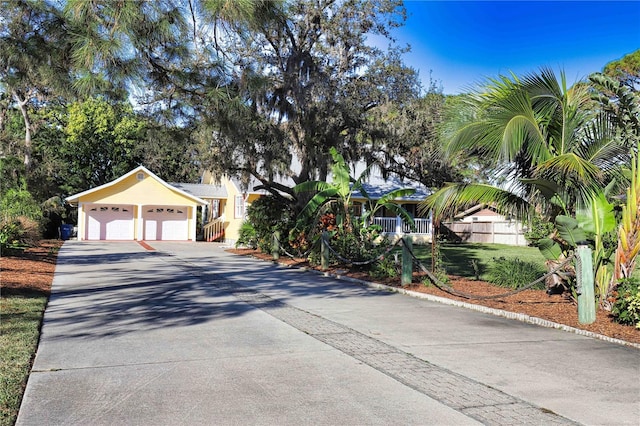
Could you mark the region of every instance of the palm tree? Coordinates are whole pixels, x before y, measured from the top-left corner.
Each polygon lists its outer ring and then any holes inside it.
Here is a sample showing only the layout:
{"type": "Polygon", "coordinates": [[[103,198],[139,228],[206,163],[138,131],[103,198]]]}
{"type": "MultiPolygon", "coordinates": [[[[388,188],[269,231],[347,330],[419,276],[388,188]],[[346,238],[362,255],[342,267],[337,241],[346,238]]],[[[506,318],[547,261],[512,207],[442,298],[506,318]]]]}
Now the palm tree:
{"type": "Polygon", "coordinates": [[[579,205],[584,205],[612,181],[621,183],[620,165],[628,162],[630,150],[615,137],[613,127],[604,114],[597,113],[589,86],[581,82],[569,88],[563,72],[558,79],[551,69],[542,68],[539,72],[519,78],[513,75],[490,80],[487,85],[468,96],[462,109],[456,116],[461,118],[450,122],[445,132],[447,140],[447,155],[452,156],[479,156],[491,163],[495,182],[488,184],[466,183],[449,184],[426,199],[422,208],[433,209],[437,217],[450,217],[461,208],[480,202],[490,202],[500,210],[522,216],[536,208],[552,220],[559,213],[571,215],[579,205]]]}
{"type": "MultiPolygon", "coordinates": [[[[479,156],[493,166],[494,183],[460,183],[447,185],[426,199],[422,205],[422,209],[433,209],[436,220],[452,216],[462,208],[479,203],[490,203],[503,212],[523,217],[535,211],[553,223],[562,214],[557,224],[558,238],[541,240],[539,247],[548,260],[548,268],[553,269],[577,241],[566,240],[577,227],[576,212],[598,212],[597,217],[590,215],[588,227],[582,219],[581,240],[586,240],[588,236],[595,241],[594,264],[601,300],[608,294],[610,273],[602,237],[612,226],[590,226],[609,223],[606,218],[613,218],[612,208],[605,198],[605,194],[619,194],[627,183],[622,171],[631,153],[628,143],[617,137],[615,125],[592,99],[593,93],[588,85],[580,82],[568,88],[564,72],[558,78],[551,70],[543,68],[538,72],[519,78],[514,75],[491,80],[486,86],[468,96],[463,110],[456,115],[462,119],[451,122],[447,130],[447,151],[450,156],[479,156]]],[[[562,281],[558,275],[551,278],[555,285],[562,281]]]]}

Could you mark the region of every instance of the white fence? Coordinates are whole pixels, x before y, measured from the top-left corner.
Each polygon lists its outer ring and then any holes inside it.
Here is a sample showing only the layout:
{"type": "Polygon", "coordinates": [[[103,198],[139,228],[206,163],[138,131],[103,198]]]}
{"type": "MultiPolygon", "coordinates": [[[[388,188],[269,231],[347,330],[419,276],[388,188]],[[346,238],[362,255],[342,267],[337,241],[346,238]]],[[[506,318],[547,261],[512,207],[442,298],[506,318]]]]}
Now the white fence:
{"type": "Polygon", "coordinates": [[[455,222],[441,223],[465,242],[494,243],[518,246],[526,246],[527,242],[524,236],[524,229],[522,224],[517,221],[499,221],[495,222],[455,222]]]}
{"type": "Polygon", "coordinates": [[[416,228],[413,232],[409,226],[404,224],[401,218],[397,217],[373,217],[373,224],[381,226],[383,233],[392,234],[402,234],[405,232],[409,232],[417,234],[431,234],[431,223],[430,219],[417,218],[413,220],[416,228]]]}

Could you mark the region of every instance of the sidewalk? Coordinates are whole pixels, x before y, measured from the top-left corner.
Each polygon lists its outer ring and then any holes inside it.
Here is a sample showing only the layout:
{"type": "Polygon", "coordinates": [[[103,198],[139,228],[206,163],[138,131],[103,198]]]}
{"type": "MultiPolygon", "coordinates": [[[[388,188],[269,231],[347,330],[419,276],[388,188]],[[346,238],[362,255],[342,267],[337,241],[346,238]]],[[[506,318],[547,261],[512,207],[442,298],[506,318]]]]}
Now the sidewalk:
{"type": "Polygon", "coordinates": [[[46,313],[41,342],[17,424],[478,424],[640,424],[640,350],[556,330],[539,327],[464,309],[336,281],[313,272],[304,272],[229,254],[216,244],[150,242],[156,251],[147,251],[136,243],[67,243],[61,249],[51,300],[46,313]]]}

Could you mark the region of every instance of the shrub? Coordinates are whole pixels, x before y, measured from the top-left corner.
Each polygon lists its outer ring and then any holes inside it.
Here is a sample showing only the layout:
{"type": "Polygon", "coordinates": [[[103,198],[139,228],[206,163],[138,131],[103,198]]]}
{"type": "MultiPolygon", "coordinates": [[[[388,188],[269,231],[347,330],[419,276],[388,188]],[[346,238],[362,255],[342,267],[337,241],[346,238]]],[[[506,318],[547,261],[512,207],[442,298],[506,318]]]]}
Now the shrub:
{"type": "Polygon", "coordinates": [[[624,279],[618,287],[616,300],[613,305],[611,312],[616,322],[627,325],[632,325],[639,329],[640,329],[640,280],[634,279],[624,279]]]}
{"type": "Polygon", "coordinates": [[[0,211],[2,211],[3,219],[9,219],[23,216],[35,220],[40,220],[42,216],[42,211],[40,205],[35,201],[30,192],[25,189],[17,189],[13,188],[6,191],[0,200],[0,211]]]}
{"type": "Polygon", "coordinates": [[[392,255],[388,255],[378,261],[373,263],[369,273],[373,278],[381,279],[386,278],[394,278],[398,276],[399,272],[398,270],[399,266],[392,255]]]}
{"type": "MultiPolygon", "coordinates": [[[[492,283],[502,287],[513,288],[519,288],[528,284],[543,276],[544,272],[536,263],[532,262],[523,261],[517,258],[508,258],[500,257],[498,258],[493,258],[493,262],[488,265],[487,272],[487,280],[492,283]]],[[[533,287],[539,289],[544,289],[544,282],[542,282],[533,287]]]]}
{"type": "Polygon", "coordinates": [[[255,250],[258,246],[258,243],[256,231],[253,225],[248,221],[244,221],[241,226],[239,230],[239,235],[238,239],[236,243],[236,247],[241,246],[245,246],[255,250]]]}
{"type": "Polygon", "coordinates": [[[40,233],[39,224],[34,220],[24,216],[20,216],[16,218],[5,218],[0,221],[0,247],[3,251],[7,249],[13,249],[36,245],[40,237],[40,233]]]}
{"type": "Polygon", "coordinates": [[[277,198],[274,196],[266,196],[258,199],[251,204],[247,211],[247,217],[255,232],[255,246],[265,253],[270,253],[272,249],[272,236],[275,231],[279,231],[281,236],[281,244],[286,246],[287,242],[286,237],[294,226],[294,214],[291,204],[283,201],[282,198],[277,198]]]}

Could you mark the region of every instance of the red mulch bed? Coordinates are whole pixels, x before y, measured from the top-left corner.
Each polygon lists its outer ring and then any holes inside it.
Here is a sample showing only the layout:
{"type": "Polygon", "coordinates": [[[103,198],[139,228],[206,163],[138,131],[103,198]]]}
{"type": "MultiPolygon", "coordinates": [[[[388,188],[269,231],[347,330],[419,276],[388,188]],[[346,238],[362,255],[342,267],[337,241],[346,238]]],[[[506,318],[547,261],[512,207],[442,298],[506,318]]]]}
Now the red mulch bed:
{"type": "MultiPolygon", "coordinates": [[[[527,290],[504,298],[488,300],[468,299],[452,295],[433,286],[426,286],[422,284],[424,277],[414,272],[413,284],[402,288],[409,290],[433,295],[511,312],[524,314],[561,324],[633,343],[640,344],[640,331],[632,326],[621,325],[615,322],[607,311],[600,309],[596,314],[596,322],[586,325],[578,323],[577,306],[572,300],[563,295],[549,295],[543,290],[527,290]]],[[[461,277],[450,276],[449,286],[460,292],[481,296],[497,295],[506,293],[510,290],[482,281],[478,281],[461,277]]],[[[334,273],[366,281],[375,282],[395,287],[401,287],[399,278],[379,280],[371,278],[366,272],[350,270],[345,266],[330,268],[327,272],[334,273]]],[[[287,257],[281,257],[278,262],[285,265],[319,269],[309,264],[305,259],[291,259],[287,257]]],[[[272,256],[249,249],[233,249],[229,252],[244,255],[250,255],[265,260],[273,260],[272,256]]]]}
{"type": "Polygon", "coordinates": [[[23,251],[14,250],[7,252],[3,252],[0,258],[0,284],[3,296],[16,294],[23,295],[39,294],[48,296],[50,292],[57,258],[57,253],[63,242],[58,240],[42,240],[37,247],[32,247],[23,251]]]}

